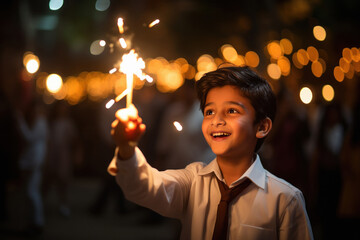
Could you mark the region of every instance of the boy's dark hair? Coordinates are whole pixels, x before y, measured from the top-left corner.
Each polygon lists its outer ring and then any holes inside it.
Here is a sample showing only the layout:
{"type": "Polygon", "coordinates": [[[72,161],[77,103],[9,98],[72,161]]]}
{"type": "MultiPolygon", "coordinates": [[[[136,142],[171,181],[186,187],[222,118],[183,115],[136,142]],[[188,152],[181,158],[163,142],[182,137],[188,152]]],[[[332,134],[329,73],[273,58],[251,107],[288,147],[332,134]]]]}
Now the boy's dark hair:
{"type": "MultiPolygon", "coordinates": [[[[202,78],[195,83],[196,92],[200,101],[200,107],[203,113],[207,95],[212,88],[225,86],[229,85],[236,86],[244,97],[248,98],[255,110],[255,124],[268,117],[274,122],[276,111],[276,98],[269,83],[264,79],[257,75],[254,71],[247,67],[223,67],[214,71],[206,73],[202,78]]],[[[261,146],[265,138],[258,139],[255,149],[256,153],[261,146]]]]}

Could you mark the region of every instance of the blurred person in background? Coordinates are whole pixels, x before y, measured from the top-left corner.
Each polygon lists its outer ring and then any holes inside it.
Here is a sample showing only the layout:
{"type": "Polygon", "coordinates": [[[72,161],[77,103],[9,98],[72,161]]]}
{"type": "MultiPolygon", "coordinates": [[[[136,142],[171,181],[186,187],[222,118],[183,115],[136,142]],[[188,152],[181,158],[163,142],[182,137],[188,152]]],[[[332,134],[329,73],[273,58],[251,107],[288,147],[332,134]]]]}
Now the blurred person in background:
{"type": "Polygon", "coordinates": [[[280,177],[283,178],[299,188],[303,193],[305,197],[307,197],[308,191],[307,187],[308,183],[308,160],[305,149],[306,143],[310,136],[310,127],[308,123],[306,113],[304,109],[297,105],[292,94],[284,89],[280,91],[277,97],[278,112],[277,119],[273,127],[272,133],[269,137],[269,143],[272,148],[271,158],[268,162],[269,168],[271,172],[280,177]]]}
{"type": "Polygon", "coordinates": [[[325,106],[319,114],[320,117],[315,135],[315,145],[312,162],[310,168],[311,194],[317,197],[314,210],[319,219],[320,229],[320,233],[323,239],[328,239],[339,238],[344,235],[338,235],[339,220],[337,215],[337,211],[339,204],[339,198],[341,191],[342,184],[341,167],[341,154],[344,146],[344,142],[348,126],[342,105],[336,102],[332,102],[325,106]]]}
{"type": "Polygon", "coordinates": [[[44,110],[40,103],[33,99],[25,108],[24,114],[18,111],[17,118],[19,130],[24,143],[23,150],[20,155],[19,164],[19,168],[21,172],[21,176],[25,186],[26,195],[30,203],[30,220],[29,229],[25,230],[30,234],[38,234],[42,232],[45,222],[44,217],[43,202],[41,192],[42,170],[47,151],[48,129],[47,121],[44,110]]]}
{"type": "Polygon", "coordinates": [[[59,210],[62,215],[66,217],[70,216],[71,213],[69,205],[69,195],[68,197],[69,186],[71,183],[73,175],[73,166],[75,161],[79,161],[81,154],[79,145],[78,132],[70,116],[69,107],[66,102],[59,101],[55,103],[52,115],[50,121],[49,148],[49,155],[45,170],[44,192],[47,193],[52,185],[55,187],[59,202],[59,210]]]}
{"type": "Polygon", "coordinates": [[[200,104],[196,97],[196,93],[194,90],[194,82],[190,80],[186,80],[183,86],[175,92],[175,100],[167,106],[161,122],[159,136],[157,143],[157,168],[162,170],[167,169],[178,169],[186,167],[189,164],[193,162],[198,161],[209,163],[215,156],[206,142],[202,134],[201,129],[203,119],[203,115],[200,109],[200,104]],[[182,125],[182,130],[178,131],[174,125],[175,120],[182,125]]]}

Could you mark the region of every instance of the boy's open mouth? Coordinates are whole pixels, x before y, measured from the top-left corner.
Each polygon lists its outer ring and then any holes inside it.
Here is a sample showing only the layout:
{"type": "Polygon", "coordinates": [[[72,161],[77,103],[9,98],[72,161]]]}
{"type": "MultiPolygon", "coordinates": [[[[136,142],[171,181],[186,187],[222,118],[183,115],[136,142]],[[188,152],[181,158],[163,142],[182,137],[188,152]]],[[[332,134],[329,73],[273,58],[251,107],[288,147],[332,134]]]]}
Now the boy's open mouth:
{"type": "Polygon", "coordinates": [[[222,132],[214,132],[216,133],[211,133],[211,136],[214,138],[218,139],[227,137],[231,135],[230,133],[222,132]]]}

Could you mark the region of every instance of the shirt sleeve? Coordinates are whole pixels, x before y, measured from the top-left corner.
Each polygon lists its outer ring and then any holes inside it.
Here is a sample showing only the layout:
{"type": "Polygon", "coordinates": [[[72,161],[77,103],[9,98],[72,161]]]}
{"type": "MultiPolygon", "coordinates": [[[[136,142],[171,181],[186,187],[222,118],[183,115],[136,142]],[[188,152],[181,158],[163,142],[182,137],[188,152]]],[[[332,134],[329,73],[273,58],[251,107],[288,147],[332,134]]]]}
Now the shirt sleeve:
{"type": "Polygon", "coordinates": [[[297,240],[313,240],[313,235],[311,225],[306,211],[304,198],[301,192],[297,191],[293,197],[289,201],[280,219],[279,239],[282,240],[288,239],[297,240]]]}
{"type": "Polygon", "coordinates": [[[117,182],[123,191],[124,194],[127,199],[140,205],[151,209],[165,216],[180,219],[186,207],[192,180],[194,176],[194,164],[189,165],[186,169],[159,171],[149,165],[139,148],[136,148],[134,156],[128,160],[122,161],[116,159],[116,154],[109,166],[108,170],[110,174],[115,176],[117,182]]]}

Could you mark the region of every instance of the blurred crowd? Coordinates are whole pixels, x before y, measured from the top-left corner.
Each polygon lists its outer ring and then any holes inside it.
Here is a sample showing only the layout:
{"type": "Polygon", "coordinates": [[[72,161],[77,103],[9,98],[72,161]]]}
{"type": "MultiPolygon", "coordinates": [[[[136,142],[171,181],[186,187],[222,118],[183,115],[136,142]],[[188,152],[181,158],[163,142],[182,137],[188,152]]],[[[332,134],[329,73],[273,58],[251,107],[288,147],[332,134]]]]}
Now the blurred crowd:
{"type": "MultiPolygon", "coordinates": [[[[23,215],[26,222],[22,230],[31,235],[41,234],[46,225],[46,213],[43,206],[49,191],[56,191],[58,213],[71,219],[72,210],[68,189],[76,178],[90,178],[97,179],[102,187],[94,189],[96,197],[88,208],[93,215],[101,215],[110,197],[117,199],[117,214],[123,214],[130,211],[121,191],[111,176],[107,174],[106,169],[113,156],[115,147],[110,136],[110,125],[114,118],[115,111],[125,105],[121,102],[109,109],[105,109],[105,102],[100,103],[85,101],[75,106],[71,106],[61,100],[48,105],[35,96],[20,108],[11,105],[2,92],[0,98],[1,165],[0,206],[1,228],[4,228],[6,222],[10,217],[7,207],[9,189],[21,192],[25,211],[23,215]]],[[[300,105],[288,91],[284,90],[278,93],[278,110],[272,132],[259,152],[265,167],[271,172],[298,187],[304,194],[310,219],[316,239],[327,239],[336,236],[348,239],[359,239],[360,233],[355,226],[360,226],[360,194],[356,189],[360,189],[360,130],[359,125],[360,95],[351,107],[344,105],[340,102],[322,103],[317,104],[315,110],[310,113],[305,105],[300,105]]],[[[202,115],[193,88],[193,82],[187,80],[183,86],[172,94],[160,94],[153,85],[134,92],[134,103],[148,128],[139,145],[151,165],[161,170],[171,168],[182,168],[194,161],[210,162],[214,157],[201,134],[202,115]],[[180,132],[173,124],[177,120],[183,128],[180,132]]],[[[148,209],[147,220],[156,221],[162,218],[148,209]]]]}

